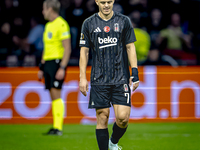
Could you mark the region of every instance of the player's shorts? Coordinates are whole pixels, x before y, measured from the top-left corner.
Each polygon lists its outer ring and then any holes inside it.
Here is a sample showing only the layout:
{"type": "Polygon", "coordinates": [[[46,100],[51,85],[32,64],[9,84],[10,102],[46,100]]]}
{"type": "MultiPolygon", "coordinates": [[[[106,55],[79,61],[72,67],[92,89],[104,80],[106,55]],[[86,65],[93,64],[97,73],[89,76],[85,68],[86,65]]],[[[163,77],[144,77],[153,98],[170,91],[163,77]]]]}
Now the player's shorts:
{"type": "Polygon", "coordinates": [[[130,88],[128,84],[121,84],[117,85],[91,85],[90,96],[89,104],[88,108],[98,108],[96,109],[103,108],[107,108],[111,107],[111,103],[112,105],[115,104],[120,105],[131,106],[131,92],[130,88]]]}
{"type": "Polygon", "coordinates": [[[61,89],[62,87],[62,85],[64,81],[64,79],[62,80],[58,80],[55,78],[57,70],[59,69],[61,60],[59,59],[55,59],[57,60],[45,61],[44,68],[44,72],[45,84],[45,88],[50,90],[52,88],[61,89]]]}

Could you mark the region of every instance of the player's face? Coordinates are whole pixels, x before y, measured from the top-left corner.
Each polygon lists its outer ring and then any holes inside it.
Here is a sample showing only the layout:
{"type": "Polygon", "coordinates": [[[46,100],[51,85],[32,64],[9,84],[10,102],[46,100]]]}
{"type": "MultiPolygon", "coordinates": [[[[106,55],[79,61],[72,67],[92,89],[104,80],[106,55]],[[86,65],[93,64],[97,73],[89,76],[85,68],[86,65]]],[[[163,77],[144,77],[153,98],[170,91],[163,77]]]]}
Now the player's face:
{"type": "Polygon", "coordinates": [[[107,15],[111,14],[111,13],[113,9],[114,0],[95,0],[97,5],[98,5],[100,13],[102,13],[102,14],[107,16],[107,15]]]}
{"type": "Polygon", "coordinates": [[[45,20],[49,20],[51,8],[47,8],[45,1],[43,4],[43,11],[42,12],[45,20]]]}

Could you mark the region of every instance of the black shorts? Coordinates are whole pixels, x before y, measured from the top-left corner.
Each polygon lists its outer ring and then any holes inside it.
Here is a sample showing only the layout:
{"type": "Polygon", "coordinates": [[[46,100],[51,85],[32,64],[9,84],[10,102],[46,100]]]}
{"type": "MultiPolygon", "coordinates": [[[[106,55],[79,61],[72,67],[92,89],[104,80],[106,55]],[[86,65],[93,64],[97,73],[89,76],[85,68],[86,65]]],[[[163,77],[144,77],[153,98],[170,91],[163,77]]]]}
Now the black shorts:
{"type": "Polygon", "coordinates": [[[115,104],[129,106],[131,106],[131,92],[130,88],[128,84],[120,84],[118,85],[91,85],[90,96],[89,104],[88,108],[107,108],[111,107],[111,103],[112,105],[115,104]]]}
{"type": "Polygon", "coordinates": [[[57,60],[46,61],[44,65],[44,72],[45,84],[45,88],[50,90],[52,88],[61,89],[62,87],[62,86],[64,79],[62,80],[57,80],[55,77],[57,70],[59,69],[61,60],[59,59],[55,59],[57,60]]]}

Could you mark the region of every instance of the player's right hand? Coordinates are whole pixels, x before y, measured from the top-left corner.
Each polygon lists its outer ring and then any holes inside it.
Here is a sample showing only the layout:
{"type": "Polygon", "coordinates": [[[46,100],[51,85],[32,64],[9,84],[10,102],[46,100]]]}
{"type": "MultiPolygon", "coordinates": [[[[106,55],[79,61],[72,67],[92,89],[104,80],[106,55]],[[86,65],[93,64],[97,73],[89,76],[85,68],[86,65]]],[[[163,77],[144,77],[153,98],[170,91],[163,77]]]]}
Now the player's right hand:
{"type": "Polygon", "coordinates": [[[41,80],[42,80],[44,74],[42,70],[39,70],[38,73],[38,79],[41,80]]]}
{"type": "Polygon", "coordinates": [[[80,79],[79,86],[79,88],[81,92],[84,96],[87,96],[88,88],[88,81],[85,79],[80,79]]]}
{"type": "Polygon", "coordinates": [[[139,80],[135,82],[131,81],[133,80],[133,77],[130,77],[129,81],[129,85],[132,86],[132,91],[135,91],[139,85],[139,80]]]}

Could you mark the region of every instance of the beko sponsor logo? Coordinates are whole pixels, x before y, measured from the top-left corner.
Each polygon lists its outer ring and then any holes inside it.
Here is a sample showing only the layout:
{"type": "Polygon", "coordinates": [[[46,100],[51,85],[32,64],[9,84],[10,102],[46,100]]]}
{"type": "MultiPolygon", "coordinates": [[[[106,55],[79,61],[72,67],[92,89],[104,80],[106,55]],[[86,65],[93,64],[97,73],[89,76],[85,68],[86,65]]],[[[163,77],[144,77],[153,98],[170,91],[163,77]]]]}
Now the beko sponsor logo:
{"type": "Polygon", "coordinates": [[[99,44],[107,44],[102,46],[99,47],[100,49],[103,48],[117,45],[118,39],[115,37],[113,38],[109,36],[106,38],[102,38],[98,37],[98,40],[99,44]]]}

